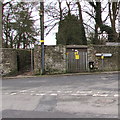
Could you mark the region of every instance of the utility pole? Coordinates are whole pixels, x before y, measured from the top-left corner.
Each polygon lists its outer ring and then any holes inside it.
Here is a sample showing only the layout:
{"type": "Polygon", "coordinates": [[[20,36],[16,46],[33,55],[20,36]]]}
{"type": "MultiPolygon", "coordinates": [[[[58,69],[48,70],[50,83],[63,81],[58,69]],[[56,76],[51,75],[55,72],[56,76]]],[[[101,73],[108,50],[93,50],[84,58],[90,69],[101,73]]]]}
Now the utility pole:
{"type": "Polygon", "coordinates": [[[45,64],[44,60],[45,62],[44,58],[45,60],[44,49],[44,2],[42,2],[44,1],[40,2],[40,21],[41,35],[41,41],[40,39],[41,45],[41,74],[43,75],[45,72],[45,66],[44,68],[45,64]]]}
{"type": "MultiPolygon", "coordinates": [[[[2,18],[3,12],[2,5],[2,1],[0,1],[0,48],[2,48],[2,42],[3,44],[2,37],[2,18]]],[[[0,52],[1,52],[1,51],[0,50],[0,52]]]]}
{"type": "MultiPolygon", "coordinates": [[[[119,40],[120,40],[120,4],[119,2],[119,6],[118,17],[118,28],[119,36],[119,40]]],[[[118,41],[119,43],[120,41],[118,41]]]]}

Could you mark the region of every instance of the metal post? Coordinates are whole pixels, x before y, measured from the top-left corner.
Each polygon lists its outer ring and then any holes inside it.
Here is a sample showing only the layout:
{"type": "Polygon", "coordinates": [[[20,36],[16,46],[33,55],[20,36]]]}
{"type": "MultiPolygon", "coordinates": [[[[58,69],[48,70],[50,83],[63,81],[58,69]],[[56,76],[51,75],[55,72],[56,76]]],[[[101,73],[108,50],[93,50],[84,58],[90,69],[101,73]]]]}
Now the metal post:
{"type": "Polygon", "coordinates": [[[40,2],[40,20],[41,34],[41,74],[43,75],[45,71],[44,66],[45,63],[44,62],[45,57],[44,56],[44,2],[40,2]]]}
{"type": "MultiPolygon", "coordinates": [[[[118,16],[118,28],[119,36],[119,40],[120,40],[120,5],[119,3],[119,7],[118,16]]],[[[118,41],[119,43],[120,41],[118,41]]]]}
{"type": "Polygon", "coordinates": [[[2,42],[3,44],[2,35],[2,19],[3,11],[2,6],[2,2],[0,0],[0,48],[2,48],[2,42]]]}
{"type": "Polygon", "coordinates": [[[101,57],[102,61],[102,72],[104,69],[104,58],[103,53],[101,57]]]}
{"type": "Polygon", "coordinates": [[[33,74],[33,54],[32,47],[32,43],[31,45],[31,71],[33,74]]]}
{"type": "MultiPolygon", "coordinates": [[[[0,57],[1,55],[0,59],[0,63],[2,63],[2,48],[1,50],[2,46],[2,41],[3,43],[2,38],[2,15],[3,11],[2,6],[2,2],[0,0],[0,57]]],[[[2,87],[2,75],[0,77],[0,87],[2,87]]],[[[0,106],[2,106],[2,96],[0,95],[0,106]]],[[[0,119],[2,119],[2,113],[0,113],[0,119]]],[[[2,74],[3,66],[2,69],[0,71],[1,75],[2,74]]],[[[2,94],[2,90],[1,89],[0,93],[1,95],[2,94]]]]}

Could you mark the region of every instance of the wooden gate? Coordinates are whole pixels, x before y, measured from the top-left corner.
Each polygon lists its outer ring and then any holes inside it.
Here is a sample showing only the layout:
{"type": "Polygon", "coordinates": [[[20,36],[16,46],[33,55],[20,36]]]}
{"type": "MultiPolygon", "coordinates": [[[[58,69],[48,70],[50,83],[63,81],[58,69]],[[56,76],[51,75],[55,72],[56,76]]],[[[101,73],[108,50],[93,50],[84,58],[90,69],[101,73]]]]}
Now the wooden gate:
{"type": "Polygon", "coordinates": [[[68,48],[67,51],[67,72],[70,72],[68,73],[73,72],[77,72],[75,73],[79,72],[83,72],[87,71],[88,66],[87,53],[87,49],[86,48],[82,49],[84,48],[68,48]]]}

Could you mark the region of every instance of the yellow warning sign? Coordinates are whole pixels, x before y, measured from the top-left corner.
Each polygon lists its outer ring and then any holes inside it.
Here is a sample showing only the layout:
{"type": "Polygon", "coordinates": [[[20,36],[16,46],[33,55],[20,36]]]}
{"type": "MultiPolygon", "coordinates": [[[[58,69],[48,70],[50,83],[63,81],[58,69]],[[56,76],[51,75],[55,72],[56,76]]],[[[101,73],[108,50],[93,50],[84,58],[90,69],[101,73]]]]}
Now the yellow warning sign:
{"type": "Polygon", "coordinates": [[[104,59],[104,56],[101,56],[101,59],[104,59]]]}
{"type": "Polygon", "coordinates": [[[77,53],[75,56],[75,59],[80,59],[80,57],[77,53]]]}
{"type": "Polygon", "coordinates": [[[73,53],[76,55],[78,55],[78,51],[73,53]]]}

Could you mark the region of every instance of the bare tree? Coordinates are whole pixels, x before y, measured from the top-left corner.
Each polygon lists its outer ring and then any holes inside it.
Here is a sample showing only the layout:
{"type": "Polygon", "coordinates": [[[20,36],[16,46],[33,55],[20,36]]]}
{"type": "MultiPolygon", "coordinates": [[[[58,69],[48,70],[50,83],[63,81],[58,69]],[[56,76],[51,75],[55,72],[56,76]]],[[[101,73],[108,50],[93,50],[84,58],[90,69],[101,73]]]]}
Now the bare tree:
{"type": "Polygon", "coordinates": [[[118,35],[117,37],[116,26],[116,22],[118,14],[120,2],[109,2],[108,4],[109,10],[109,14],[111,25],[112,28],[116,38],[114,39],[117,39],[118,35]]]}
{"type": "Polygon", "coordinates": [[[87,41],[85,33],[85,29],[83,24],[83,20],[82,13],[81,6],[80,2],[76,2],[77,6],[78,6],[79,16],[79,20],[81,27],[81,33],[82,31],[81,36],[83,40],[83,42],[86,46],[87,42],[87,41]]]}

